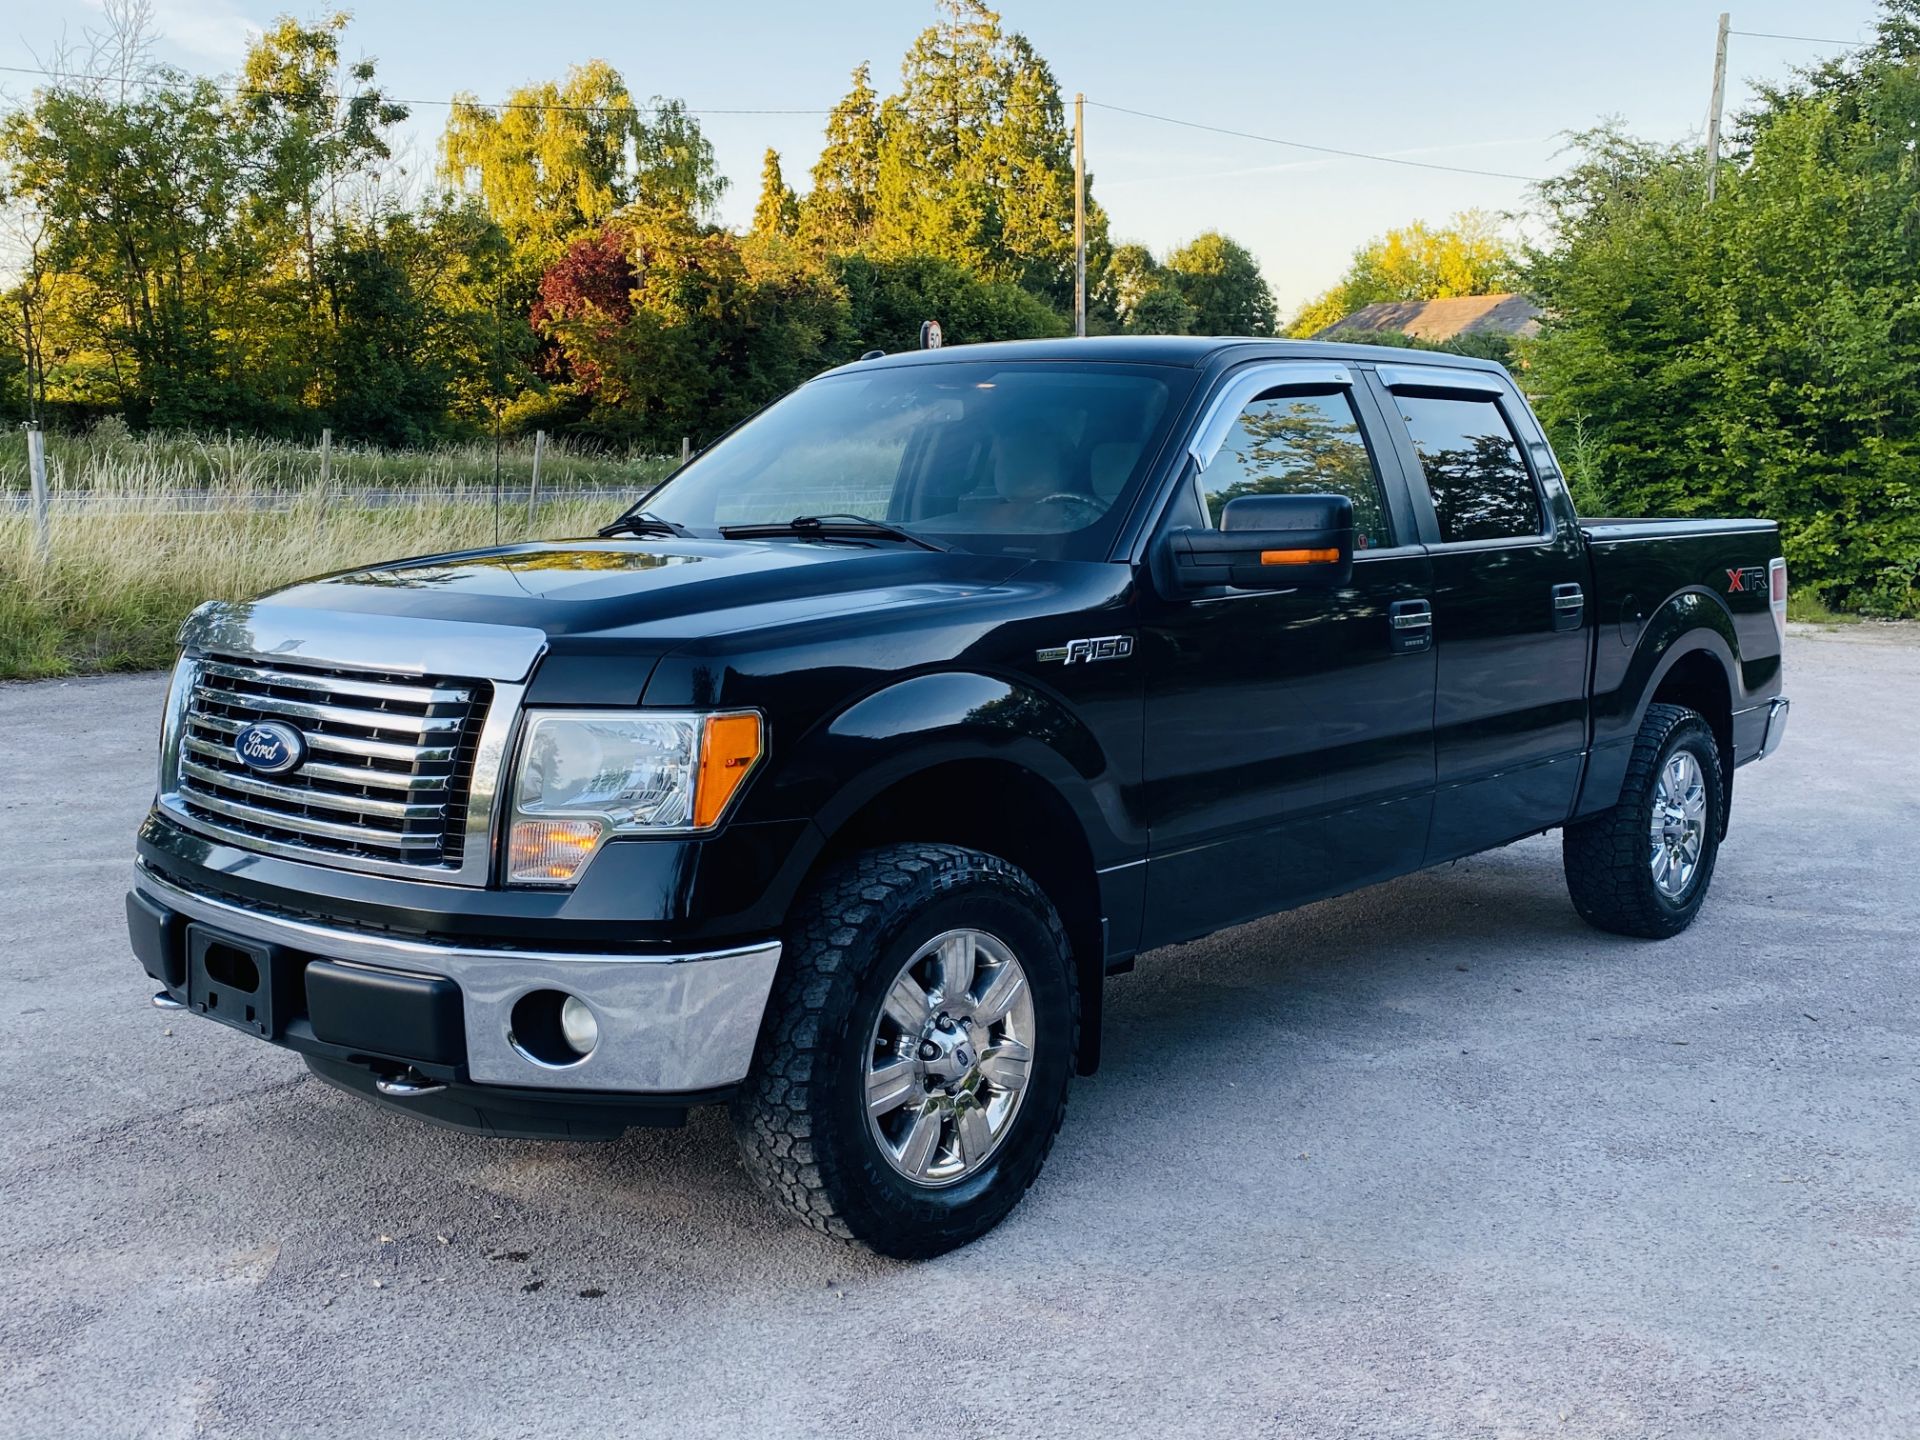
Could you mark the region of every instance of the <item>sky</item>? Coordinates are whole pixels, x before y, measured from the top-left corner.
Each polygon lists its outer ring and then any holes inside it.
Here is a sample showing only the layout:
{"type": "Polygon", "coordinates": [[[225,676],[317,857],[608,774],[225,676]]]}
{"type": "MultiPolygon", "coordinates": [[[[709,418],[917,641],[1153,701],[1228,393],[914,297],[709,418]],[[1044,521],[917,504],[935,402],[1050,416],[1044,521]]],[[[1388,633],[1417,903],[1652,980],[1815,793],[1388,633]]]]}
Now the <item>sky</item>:
{"type": "MultiPolygon", "coordinates": [[[[1474,208],[1524,216],[1530,202],[1528,179],[1472,175],[1322,155],[1121,114],[1110,105],[1258,135],[1525,177],[1547,176],[1565,164],[1565,135],[1613,117],[1638,136],[1667,142],[1701,135],[1708,105],[1719,0],[1616,0],[1609,5],[1482,0],[1467,6],[1379,0],[1365,5],[1238,0],[1170,5],[1161,0],[1001,0],[1003,25],[1026,34],[1052,66],[1065,97],[1085,92],[1087,165],[1116,241],[1143,241],[1159,254],[1207,229],[1222,229],[1256,253],[1284,316],[1338,279],[1354,249],[1390,227],[1474,208]]],[[[852,67],[867,59],[883,95],[896,86],[900,56],[935,13],[930,0],[838,0],[830,5],[711,0],[705,4],[586,0],[536,7],[483,0],[365,0],[354,11],[343,54],[374,59],[389,91],[402,99],[444,101],[463,89],[488,100],[597,56],[619,68],[635,94],[679,97],[695,110],[826,110],[845,94],[852,67]]],[[[719,218],[744,228],[755,201],[764,149],[779,149],[789,182],[801,189],[820,145],[824,114],[711,114],[700,119],[730,185],[719,218]]],[[[152,0],[162,59],[205,74],[234,72],[250,36],[290,6],[249,0],[152,0]]],[[[101,0],[38,0],[0,17],[0,66],[44,66],[102,22],[101,0]]],[[[1872,38],[1873,0],[1742,0],[1733,29],[1856,43],[1872,38]]],[[[1727,113],[1736,113],[1763,83],[1842,50],[1835,45],[1734,34],[1729,45],[1727,113]]],[[[403,160],[428,183],[444,105],[416,107],[403,160]]],[[[34,78],[0,70],[0,95],[26,95],[34,78]]]]}

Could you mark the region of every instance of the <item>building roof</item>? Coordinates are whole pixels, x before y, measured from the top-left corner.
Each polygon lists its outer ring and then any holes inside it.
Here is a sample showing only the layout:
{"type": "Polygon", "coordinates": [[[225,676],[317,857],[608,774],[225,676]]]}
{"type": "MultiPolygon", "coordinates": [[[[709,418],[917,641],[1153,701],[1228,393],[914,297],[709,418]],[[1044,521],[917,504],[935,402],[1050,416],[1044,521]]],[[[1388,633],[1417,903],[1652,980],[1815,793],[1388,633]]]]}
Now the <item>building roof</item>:
{"type": "Polygon", "coordinates": [[[1426,300],[1380,302],[1361,309],[1316,333],[1321,337],[1337,331],[1398,332],[1423,341],[1442,342],[1467,334],[1498,334],[1528,337],[1539,333],[1541,309],[1522,294],[1506,293],[1426,300]]]}

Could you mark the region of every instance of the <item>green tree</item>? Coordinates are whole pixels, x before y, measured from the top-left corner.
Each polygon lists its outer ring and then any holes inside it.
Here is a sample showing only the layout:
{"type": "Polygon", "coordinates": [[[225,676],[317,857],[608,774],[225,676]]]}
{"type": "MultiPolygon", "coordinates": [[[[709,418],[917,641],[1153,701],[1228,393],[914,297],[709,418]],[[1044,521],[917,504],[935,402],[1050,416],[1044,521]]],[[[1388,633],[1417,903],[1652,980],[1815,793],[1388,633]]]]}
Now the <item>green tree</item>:
{"type": "Polygon", "coordinates": [[[869,347],[893,351],[916,348],[922,321],[938,319],[948,343],[1055,337],[1067,334],[1068,324],[1062,314],[1012,282],[983,280],[955,262],[928,256],[886,258],[853,253],[831,261],[832,274],[848,296],[850,307],[850,344],[839,360],[852,359],[869,347]]]}
{"type": "MultiPolygon", "coordinates": [[[[953,261],[988,279],[1014,281],[1060,307],[1071,302],[1074,263],[1072,146],[1057,85],[1050,68],[1024,36],[1001,29],[999,16],[977,0],[941,0],[942,18],[917,38],[903,61],[901,91],[883,103],[874,236],[876,253],[893,256],[928,255],[953,261]]],[[[1106,259],[1106,216],[1089,198],[1087,214],[1090,271],[1097,274],[1106,259]]]]}
{"type": "Polygon", "coordinates": [[[726,184],[716,172],[711,147],[681,102],[657,100],[637,105],[620,73],[602,59],[572,68],[564,80],[521,87],[501,106],[489,107],[466,95],[457,97],[442,140],[442,173],[450,182],[478,193],[489,213],[514,245],[549,261],[573,235],[594,228],[628,204],[680,208],[699,215],[716,203],[726,184]]]}
{"type": "Polygon", "coordinates": [[[292,230],[302,254],[310,303],[320,309],[319,254],[324,237],[315,212],[325,209],[327,222],[340,223],[343,184],[392,157],[386,133],[409,117],[407,107],[391,101],[375,83],[375,62],[362,59],[340,71],[339,39],[350,17],[338,11],[311,26],[284,15],[249,45],[233,107],[240,145],[255,165],[249,219],[272,239],[282,227],[292,230]]]}
{"type": "Polygon", "coordinates": [[[1645,145],[1611,129],[1580,136],[1578,162],[1541,191],[1550,231],[1527,276],[1548,314],[1527,375],[1538,408],[1572,465],[1582,500],[1610,514],[1763,515],[1779,520],[1795,581],[1841,606],[1897,615],[1920,611],[1920,414],[1911,401],[1920,384],[1920,229],[1920,172],[1911,143],[1920,121],[1920,3],[1888,0],[1877,44],[1768,92],[1741,122],[1713,204],[1706,204],[1701,150],[1645,145]]]}
{"type": "Polygon", "coordinates": [[[1385,301],[1420,300],[1504,292],[1513,288],[1518,279],[1518,258],[1491,216],[1471,209],[1457,215],[1445,226],[1432,227],[1421,221],[1390,231],[1356,250],[1347,273],[1334,286],[1306,304],[1288,325],[1288,334],[1301,337],[1314,335],[1368,305],[1385,301]]]}
{"type": "Polygon", "coordinates": [[[1156,284],[1144,292],[1130,309],[1124,325],[1125,333],[1142,334],[1177,335],[1195,333],[1198,319],[1197,310],[1186,301],[1178,284],[1169,281],[1156,284]]]}
{"type": "Polygon", "coordinates": [[[753,217],[752,230],[756,235],[791,237],[798,227],[799,207],[795,193],[785,184],[778,152],[768,147],[764,156],[761,191],[753,217]]]}
{"type": "Polygon", "coordinates": [[[588,403],[587,429],[668,448],[685,435],[703,441],[846,355],[848,318],[845,295],[789,245],[763,236],[743,240],[720,227],[703,224],[683,209],[634,206],[594,236],[577,241],[560,263],[571,276],[565,285],[544,284],[540,329],[560,348],[588,403]]]}
{"type": "Polygon", "coordinates": [[[802,228],[808,239],[825,250],[850,251],[864,244],[871,236],[877,204],[880,162],[881,130],[877,98],[869,80],[869,66],[864,61],[853,72],[851,90],[828,116],[825,143],[811,174],[812,190],[802,204],[802,228]]]}
{"type": "Polygon", "coordinates": [[[1275,301],[1251,252],[1218,231],[1208,231],[1166,257],[1165,268],[1193,315],[1191,330],[1199,334],[1264,336],[1273,334],[1276,316],[1275,301]]]}

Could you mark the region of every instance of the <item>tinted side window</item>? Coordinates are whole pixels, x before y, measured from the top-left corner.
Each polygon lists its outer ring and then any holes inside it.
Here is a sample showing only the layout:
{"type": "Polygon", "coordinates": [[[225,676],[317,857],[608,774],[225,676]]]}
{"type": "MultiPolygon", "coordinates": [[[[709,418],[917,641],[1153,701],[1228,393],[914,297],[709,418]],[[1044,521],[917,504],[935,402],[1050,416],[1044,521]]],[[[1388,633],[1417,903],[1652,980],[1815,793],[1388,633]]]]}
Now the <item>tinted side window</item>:
{"type": "Polygon", "coordinates": [[[1517,442],[1499,407],[1492,400],[1462,397],[1443,398],[1398,394],[1394,396],[1408,425],[1436,511],[1442,540],[1450,542],[1536,536],[1545,529],[1540,499],[1517,442]]]}
{"type": "Polygon", "coordinates": [[[1352,499],[1356,550],[1390,544],[1379,481],[1348,394],[1338,392],[1318,395],[1268,395],[1255,400],[1244,409],[1201,479],[1212,524],[1218,526],[1224,506],[1240,496],[1270,494],[1338,494],[1352,499]]]}

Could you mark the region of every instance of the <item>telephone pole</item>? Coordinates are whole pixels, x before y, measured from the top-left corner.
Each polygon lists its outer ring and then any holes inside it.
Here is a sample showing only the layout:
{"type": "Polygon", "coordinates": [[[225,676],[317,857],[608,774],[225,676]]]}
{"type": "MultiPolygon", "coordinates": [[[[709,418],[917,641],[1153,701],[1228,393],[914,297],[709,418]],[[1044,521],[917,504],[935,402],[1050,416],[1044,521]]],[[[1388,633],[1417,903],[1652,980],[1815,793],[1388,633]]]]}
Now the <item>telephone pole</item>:
{"type": "Polygon", "coordinates": [[[1718,18],[1715,58],[1706,143],[1707,155],[1706,195],[1709,205],[1715,199],[1724,93],[1724,83],[1730,18],[1728,12],[1721,12],[1718,18]]]}
{"type": "Polygon", "coordinates": [[[1083,337],[1086,333],[1086,255],[1085,214],[1084,113],[1084,94],[1076,93],[1074,105],[1074,234],[1075,258],[1074,334],[1083,337]]]}

